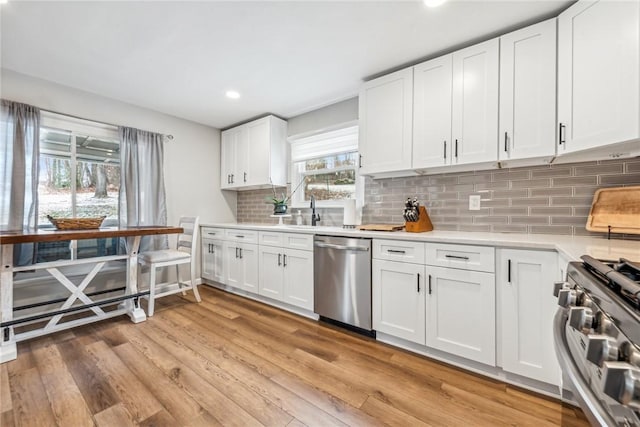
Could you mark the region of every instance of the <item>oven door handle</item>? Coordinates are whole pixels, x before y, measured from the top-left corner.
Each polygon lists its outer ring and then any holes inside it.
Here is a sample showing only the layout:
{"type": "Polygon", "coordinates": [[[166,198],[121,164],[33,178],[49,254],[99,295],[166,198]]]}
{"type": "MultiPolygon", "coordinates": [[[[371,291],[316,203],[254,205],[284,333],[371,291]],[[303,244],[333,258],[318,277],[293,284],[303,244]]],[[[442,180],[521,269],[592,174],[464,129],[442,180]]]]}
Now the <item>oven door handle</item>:
{"type": "Polygon", "coordinates": [[[617,425],[616,421],[611,417],[593,393],[588,384],[580,372],[573,359],[569,350],[566,337],[565,326],[568,319],[568,310],[563,308],[559,308],[554,318],[553,326],[554,344],[558,360],[563,373],[570,381],[570,386],[575,398],[578,402],[592,425],[605,427],[617,425]]]}
{"type": "Polygon", "coordinates": [[[313,245],[320,248],[327,248],[339,250],[364,251],[369,251],[369,248],[364,246],[353,246],[339,245],[316,241],[313,245]]]}

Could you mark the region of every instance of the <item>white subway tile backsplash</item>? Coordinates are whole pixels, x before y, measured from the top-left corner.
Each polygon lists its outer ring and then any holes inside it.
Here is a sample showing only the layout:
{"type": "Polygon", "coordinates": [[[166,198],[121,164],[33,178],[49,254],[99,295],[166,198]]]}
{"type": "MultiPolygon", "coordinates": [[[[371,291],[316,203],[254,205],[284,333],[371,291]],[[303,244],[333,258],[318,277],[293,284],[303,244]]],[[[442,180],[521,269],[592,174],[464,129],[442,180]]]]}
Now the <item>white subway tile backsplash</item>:
{"type": "MultiPolygon", "coordinates": [[[[594,192],[599,188],[623,185],[640,185],[640,158],[631,159],[538,166],[488,171],[454,173],[373,180],[367,177],[365,181],[365,204],[362,223],[403,223],[402,212],[406,198],[417,196],[429,213],[435,229],[442,230],[591,235],[595,234],[584,230],[594,192]],[[479,194],[482,198],[480,211],[468,210],[468,199],[470,194],[479,194]]],[[[276,219],[270,218],[273,206],[263,201],[271,192],[271,189],[238,192],[237,222],[276,223],[276,219]]],[[[322,218],[321,225],[342,226],[342,209],[318,209],[322,218]]],[[[310,223],[310,209],[302,209],[305,223],[310,223]]],[[[626,238],[639,238],[636,236],[622,236],[626,238]]]]}

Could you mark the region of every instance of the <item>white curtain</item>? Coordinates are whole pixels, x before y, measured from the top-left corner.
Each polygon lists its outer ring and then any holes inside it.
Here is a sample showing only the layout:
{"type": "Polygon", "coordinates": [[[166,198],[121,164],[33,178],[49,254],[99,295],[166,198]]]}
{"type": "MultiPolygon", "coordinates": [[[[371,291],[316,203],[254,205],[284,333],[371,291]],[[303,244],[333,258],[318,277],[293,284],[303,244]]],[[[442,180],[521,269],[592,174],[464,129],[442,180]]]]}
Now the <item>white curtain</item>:
{"type": "MultiPolygon", "coordinates": [[[[36,107],[6,100],[2,100],[0,118],[0,151],[3,155],[0,159],[0,178],[3,182],[0,186],[0,228],[4,231],[20,231],[24,229],[33,229],[37,227],[37,199],[39,148],[40,110],[36,107]]],[[[14,265],[26,265],[32,263],[34,252],[34,244],[23,244],[14,246],[14,265]]]]}
{"type": "MultiPolygon", "coordinates": [[[[121,147],[121,184],[119,196],[120,222],[122,226],[136,226],[167,225],[166,201],[163,168],[163,135],[126,127],[120,127],[119,131],[121,147]]],[[[141,242],[140,251],[148,251],[168,248],[168,240],[166,235],[144,237],[141,242]]]]}

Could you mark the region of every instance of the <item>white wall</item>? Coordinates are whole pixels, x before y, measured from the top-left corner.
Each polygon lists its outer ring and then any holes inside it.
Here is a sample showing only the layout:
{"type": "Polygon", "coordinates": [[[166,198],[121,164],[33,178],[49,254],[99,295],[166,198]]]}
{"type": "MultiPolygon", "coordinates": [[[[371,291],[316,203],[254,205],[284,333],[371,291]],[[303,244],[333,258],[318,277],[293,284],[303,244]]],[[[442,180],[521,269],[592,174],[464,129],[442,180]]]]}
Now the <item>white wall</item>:
{"type": "Polygon", "coordinates": [[[174,139],[165,143],[165,156],[164,160],[168,223],[176,224],[181,215],[199,215],[201,223],[222,222],[235,222],[237,201],[235,192],[221,192],[220,187],[220,131],[214,128],[119,101],[7,70],[2,68],[0,79],[0,98],[33,105],[42,109],[68,114],[92,120],[173,135],[174,139]]]}

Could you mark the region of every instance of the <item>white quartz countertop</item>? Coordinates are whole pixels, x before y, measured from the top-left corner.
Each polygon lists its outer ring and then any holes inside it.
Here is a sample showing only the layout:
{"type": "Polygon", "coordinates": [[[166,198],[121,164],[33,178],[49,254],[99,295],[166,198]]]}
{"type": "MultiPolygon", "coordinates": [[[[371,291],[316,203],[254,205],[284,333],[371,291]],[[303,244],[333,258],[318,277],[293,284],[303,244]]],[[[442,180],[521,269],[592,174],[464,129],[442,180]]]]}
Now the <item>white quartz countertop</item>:
{"type": "Polygon", "coordinates": [[[606,236],[594,237],[538,234],[497,233],[479,232],[441,231],[436,230],[422,233],[412,233],[404,231],[387,232],[344,229],[340,227],[280,225],[238,223],[215,223],[213,224],[201,224],[202,227],[230,228],[263,231],[272,231],[369,238],[476,245],[490,246],[506,248],[549,250],[555,250],[569,260],[577,260],[583,255],[589,255],[598,259],[604,259],[615,260],[619,258],[625,258],[635,261],[640,261],[640,241],[612,239],[607,241],[606,236]]]}

